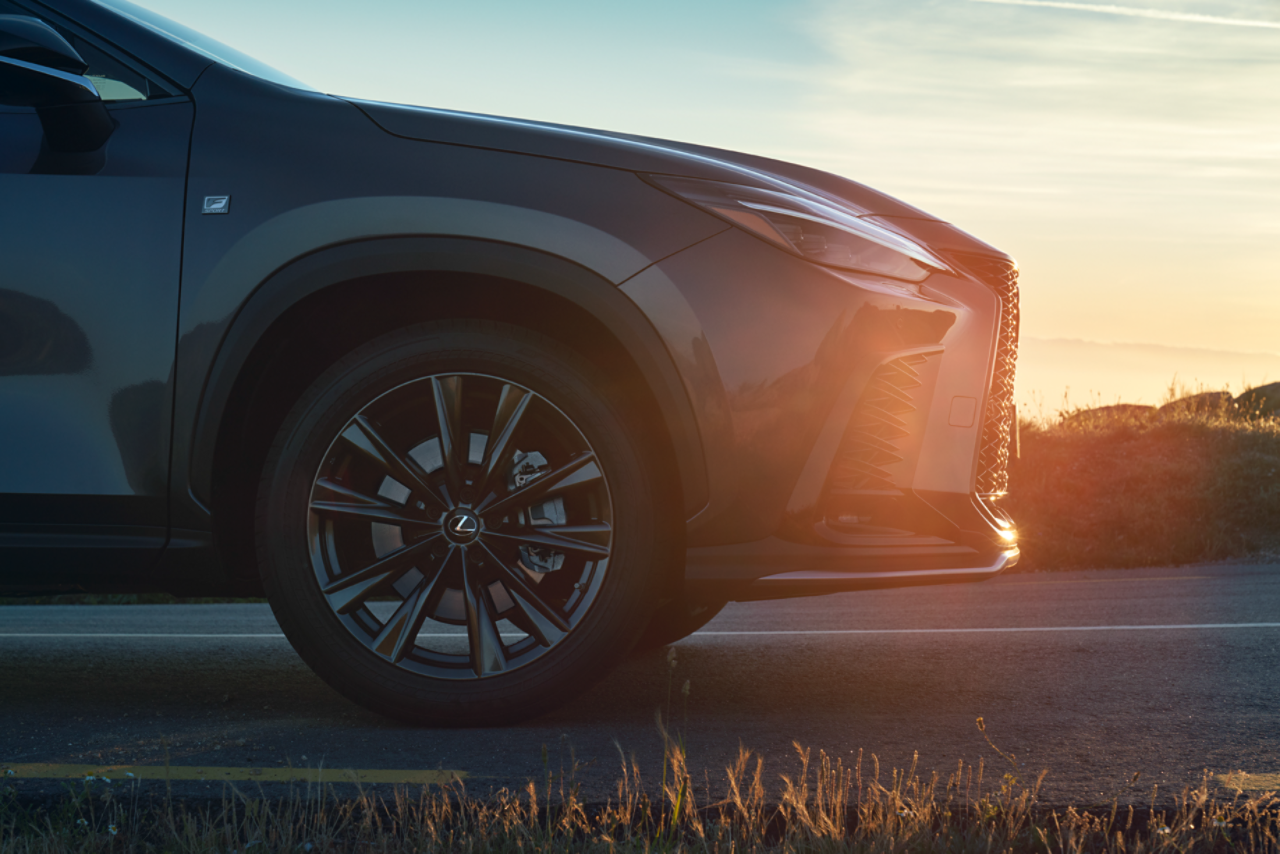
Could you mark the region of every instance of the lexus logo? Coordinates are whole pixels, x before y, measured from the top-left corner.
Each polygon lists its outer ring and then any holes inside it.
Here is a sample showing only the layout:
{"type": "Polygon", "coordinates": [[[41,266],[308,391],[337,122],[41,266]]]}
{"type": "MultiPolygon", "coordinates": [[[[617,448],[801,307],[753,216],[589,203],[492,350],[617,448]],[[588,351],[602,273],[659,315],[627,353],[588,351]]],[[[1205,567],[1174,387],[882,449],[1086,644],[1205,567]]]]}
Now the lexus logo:
{"type": "Polygon", "coordinates": [[[478,521],[475,517],[468,515],[460,515],[451,522],[451,528],[454,533],[463,536],[469,536],[475,534],[478,529],[478,521]]]}

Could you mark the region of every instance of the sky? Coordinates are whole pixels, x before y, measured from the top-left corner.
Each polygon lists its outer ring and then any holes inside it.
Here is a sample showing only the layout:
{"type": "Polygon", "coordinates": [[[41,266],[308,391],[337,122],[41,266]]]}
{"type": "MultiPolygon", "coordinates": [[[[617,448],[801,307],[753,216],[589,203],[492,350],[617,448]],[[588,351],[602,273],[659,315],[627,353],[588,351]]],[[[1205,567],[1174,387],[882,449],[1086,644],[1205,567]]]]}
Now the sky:
{"type": "Polygon", "coordinates": [[[581,0],[472,0],[461,4],[432,0],[141,0],[142,5],[201,30],[329,93],[605,128],[748,151],[827,169],[881,189],[981,237],[1015,256],[1021,264],[1024,349],[1018,381],[1018,400],[1062,403],[1159,402],[1171,383],[1235,390],[1280,379],[1280,4],[1275,0],[1127,0],[1117,3],[1040,0],[650,0],[623,4],[581,0]]]}

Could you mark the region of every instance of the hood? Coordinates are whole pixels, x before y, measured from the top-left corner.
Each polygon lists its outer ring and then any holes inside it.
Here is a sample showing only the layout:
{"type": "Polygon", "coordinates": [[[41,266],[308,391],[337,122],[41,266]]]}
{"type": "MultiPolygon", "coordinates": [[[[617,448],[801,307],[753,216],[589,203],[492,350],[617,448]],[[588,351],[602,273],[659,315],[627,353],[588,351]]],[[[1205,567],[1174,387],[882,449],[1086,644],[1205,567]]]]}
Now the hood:
{"type": "Polygon", "coordinates": [[[781,161],[709,147],[570,126],[435,109],[347,99],[386,132],[405,138],[547,157],[636,172],[675,175],[779,189],[798,186],[858,210],[862,214],[937,221],[931,215],[859,183],[818,170],[781,161]]]}

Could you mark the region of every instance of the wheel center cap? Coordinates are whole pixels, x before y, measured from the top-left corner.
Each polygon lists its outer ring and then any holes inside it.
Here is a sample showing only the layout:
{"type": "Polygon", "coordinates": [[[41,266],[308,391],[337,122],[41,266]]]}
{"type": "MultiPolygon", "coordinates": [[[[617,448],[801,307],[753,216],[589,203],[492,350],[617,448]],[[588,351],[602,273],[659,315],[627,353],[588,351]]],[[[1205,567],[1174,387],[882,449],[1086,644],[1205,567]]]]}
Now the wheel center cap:
{"type": "Polygon", "coordinates": [[[451,512],[447,517],[443,526],[444,533],[447,539],[456,544],[463,545],[474,542],[478,537],[481,527],[480,519],[477,515],[469,510],[459,508],[451,512]]]}

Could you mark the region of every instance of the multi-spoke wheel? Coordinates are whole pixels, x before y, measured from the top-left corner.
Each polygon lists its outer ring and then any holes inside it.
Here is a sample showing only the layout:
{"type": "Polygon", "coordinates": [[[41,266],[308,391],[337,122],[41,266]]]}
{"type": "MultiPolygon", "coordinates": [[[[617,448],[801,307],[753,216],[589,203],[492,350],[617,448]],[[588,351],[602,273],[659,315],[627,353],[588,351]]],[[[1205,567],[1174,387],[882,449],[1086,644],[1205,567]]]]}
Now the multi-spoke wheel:
{"type": "Polygon", "coordinates": [[[559,703],[586,687],[634,644],[652,610],[662,552],[652,484],[626,423],[563,349],[530,333],[494,324],[469,323],[460,327],[422,326],[385,336],[340,361],[303,396],[279,433],[259,494],[259,552],[267,593],[287,636],[321,676],[357,702],[400,717],[438,723],[488,723],[529,716],[559,703]]]}

